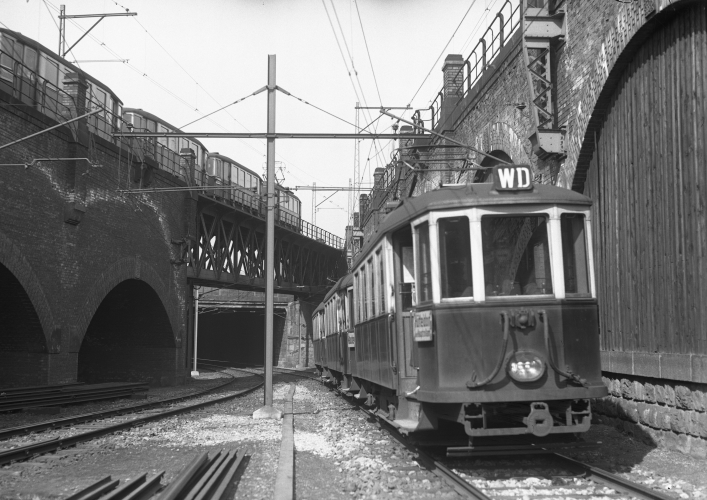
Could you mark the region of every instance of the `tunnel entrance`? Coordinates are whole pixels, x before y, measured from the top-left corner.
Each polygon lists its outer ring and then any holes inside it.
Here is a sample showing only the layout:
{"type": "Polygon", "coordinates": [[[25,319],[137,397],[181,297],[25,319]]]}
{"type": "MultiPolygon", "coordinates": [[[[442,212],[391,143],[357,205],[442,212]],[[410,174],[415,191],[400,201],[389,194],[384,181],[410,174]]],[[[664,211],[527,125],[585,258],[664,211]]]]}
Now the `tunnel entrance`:
{"type": "MultiPolygon", "coordinates": [[[[264,338],[265,318],[263,309],[246,309],[237,311],[229,310],[217,310],[206,312],[200,312],[199,319],[198,346],[198,358],[205,363],[217,361],[219,365],[230,366],[255,365],[262,366],[264,359],[264,338]]],[[[277,324],[274,329],[277,330],[277,324]]]]}
{"type": "Polygon", "coordinates": [[[512,159],[508,154],[501,150],[493,150],[488,154],[492,156],[484,156],[480,166],[485,167],[490,167],[486,170],[480,170],[476,175],[476,182],[493,182],[493,171],[489,168],[503,164],[502,160],[508,163],[513,163],[512,159]]]}
{"type": "Polygon", "coordinates": [[[0,264],[0,388],[32,386],[46,384],[48,377],[48,360],[46,340],[39,318],[30,299],[22,285],[9,269],[0,264]]]}
{"type": "Polygon", "coordinates": [[[120,283],[102,301],[90,323],[83,340],[78,357],[78,381],[92,383],[123,381],[145,381],[153,385],[171,385],[175,384],[176,348],[172,328],[166,311],[157,293],[147,284],[140,280],[130,279],[120,283]]]}

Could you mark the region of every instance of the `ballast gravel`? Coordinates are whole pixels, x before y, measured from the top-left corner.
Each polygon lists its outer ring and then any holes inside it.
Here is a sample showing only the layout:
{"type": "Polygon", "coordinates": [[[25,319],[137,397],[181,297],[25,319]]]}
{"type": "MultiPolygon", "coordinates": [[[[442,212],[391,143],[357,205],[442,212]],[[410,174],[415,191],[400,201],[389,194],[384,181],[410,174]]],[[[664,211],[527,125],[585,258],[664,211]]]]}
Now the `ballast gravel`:
{"type": "MultiPolygon", "coordinates": [[[[185,414],[171,417],[97,439],[77,447],[0,468],[0,498],[18,500],[63,499],[110,474],[115,479],[134,478],[146,472],[150,475],[164,471],[163,484],[168,483],[198,454],[206,451],[212,453],[224,448],[246,450],[246,456],[233,484],[226,492],[225,498],[271,499],[278,460],[282,425],[282,420],[253,420],[252,413],[263,405],[263,389],[242,397],[185,414]]],[[[276,375],[274,379],[274,406],[282,410],[291,377],[276,375]]],[[[6,443],[0,441],[0,449],[6,443]]],[[[40,433],[34,439],[42,438],[40,433]]]]}
{"type": "Polygon", "coordinates": [[[370,422],[365,415],[315,381],[303,381],[298,384],[294,395],[295,431],[295,459],[296,479],[295,498],[300,499],[375,498],[412,498],[417,499],[456,498],[460,496],[430,472],[422,468],[407,449],[374,422],[370,422]]]}
{"type": "MultiPolygon", "coordinates": [[[[252,413],[263,405],[263,389],[243,397],[97,439],[83,445],[0,468],[0,499],[26,500],[61,499],[108,475],[123,480],[148,472],[149,476],[164,470],[163,484],[171,481],[192,458],[203,451],[213,452],[225,448],[244,449],[247,455],[225,498],[272,499],[279,456],[282,420],[253,420],[252,413]]],[[[276,373],[274,377],[274,406],[282,410],[291,383],[298,385],[294,395],[295,499],[379,498],[433,499],[461,497],[452,488],[417,463],[412,454],[388,433],[345,400],[317,381],[276,373]]],[[[652,448],[606,425],[595,424],[584,439],[603,442],[597,449],[568,452],[573,457],[652,487],[674,498],[707,499],[707,461],[684,456],[674,452],[652,448]]],[[[501,498],[592,498],[617,498],[612,490],[570,479],[552,477],[562,471],[554,471],[533,459],[519,477],[512,477],[519,472],[510,464],[477,461],[474,468],[462,467],[458,469],[472,483],[501,498]]],[[[24,439],[41,439],[41,433],[24,439]]]]}

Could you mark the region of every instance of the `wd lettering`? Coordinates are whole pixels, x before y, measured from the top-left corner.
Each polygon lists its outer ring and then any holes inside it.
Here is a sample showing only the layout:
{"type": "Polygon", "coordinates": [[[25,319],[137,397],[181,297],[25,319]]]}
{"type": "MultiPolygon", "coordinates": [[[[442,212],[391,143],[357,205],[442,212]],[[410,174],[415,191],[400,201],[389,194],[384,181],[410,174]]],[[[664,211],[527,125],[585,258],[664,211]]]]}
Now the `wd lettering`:
{"type": "Polygon", "coordinates": [[[498,191],[511,191],[532,190],[533,188],[531,167],[528,165],[504,165],[500,166],[495,166],[493,170],[494,188],[498,191]]]}

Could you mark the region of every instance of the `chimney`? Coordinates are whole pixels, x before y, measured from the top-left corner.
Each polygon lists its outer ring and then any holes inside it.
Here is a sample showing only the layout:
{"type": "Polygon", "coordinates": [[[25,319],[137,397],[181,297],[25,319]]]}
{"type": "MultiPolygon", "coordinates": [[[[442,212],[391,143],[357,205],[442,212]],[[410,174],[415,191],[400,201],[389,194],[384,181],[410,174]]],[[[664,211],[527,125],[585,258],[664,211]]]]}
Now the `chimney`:
{"type": "Polygon", "coordinates": [[[374,170],[374,189],[381,189],[383,188],[382,184],[382,180],[385,172],[384,168],[379,167],[374,170]]]}
{"type": "Polygon", "coordinates": [[[192,185],[193,181],[197,184],[202,184],[195,179],[195,162],[196,156],[194,152],[191,148],[182,148],[179,155],[180,157],[180,169],[183,176],[187,184],[188,185],[192,185]]]}
{"type": "Polygon", "coordinates": [[[441,132],[452,130],[453,126],[461,111],[458,106],[459,102],[463,95],[463,86],[465,74],[463,70],[464,64],[463,56],[458,54],[451,54],[446,57],[443,69],[443,76],[444,80],[443,91],[443,99],[441,109],[441,115],[438,123],[441,132]]]}

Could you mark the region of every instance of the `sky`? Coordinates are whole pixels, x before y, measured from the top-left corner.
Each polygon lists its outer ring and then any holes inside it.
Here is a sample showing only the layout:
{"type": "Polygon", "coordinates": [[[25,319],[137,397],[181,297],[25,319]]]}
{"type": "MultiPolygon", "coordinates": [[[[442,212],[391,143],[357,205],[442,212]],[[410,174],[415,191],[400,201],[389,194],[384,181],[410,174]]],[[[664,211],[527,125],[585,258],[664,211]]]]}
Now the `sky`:
{"type": "MultiPolygon", "coordinates": [[[[379,113],[377,109],[356,111],[355,106],[427,108],[442,87],[442,64],[447,54],[459,53],[466,58],[505,0],[63,0],[67,15],[136,12],[137,16],[104,18],[66,57],[113,90],[126,107],[143,108],[179,128],[267,85],[268,54],[276,55],[276,84],[310,105],[278,92],[276,99],[276,132],[353,132],[357,114],[361,127],[377,119],[371,129],[389,132],[394,120],[379,113]]],[[[391,141],[312,139],[282,139],[276,141],[277,179],[286,186],[344,187],[354,182],[355,149],[359,149],[361,192],[368,192],[374,169],[388,164],[394,145],[391,141]]],[[[59,40],[58,17],[61,0],[0,0],[0,25],[18,31],[57,52],[59,40]]],[[[183,129],[195,132],[266,132],[267,96],[262,92],[183,129]]],[[[351,193],[297,189],[304,219],[342,237],[350,216],[351,193]]],[[[201,139],[209,151],[224,154],[264,176],[266,161],[265,140],[201,139]]],[[[66,20],[68,46],[72,45],[96,20],[87,18],[66,20]]],[[[392,111],[408,118],[412,111],[392,111]]]]}

